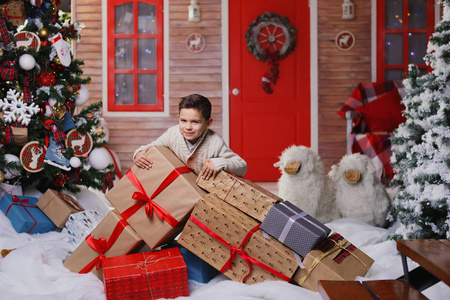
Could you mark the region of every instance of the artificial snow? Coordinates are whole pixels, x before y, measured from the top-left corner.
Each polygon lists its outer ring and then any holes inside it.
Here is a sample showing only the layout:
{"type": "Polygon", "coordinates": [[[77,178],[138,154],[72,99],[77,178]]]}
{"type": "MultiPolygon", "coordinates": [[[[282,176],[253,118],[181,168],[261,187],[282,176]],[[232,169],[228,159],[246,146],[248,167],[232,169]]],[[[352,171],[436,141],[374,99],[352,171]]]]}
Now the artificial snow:
{"type": "MultiPolygon", "coordinates": [[[[4,214],[0,214],[0,249],[16,249],[2,259],[0,256],[0,294],[2,300],[51,300],[55,299],[60,300],[104,300],[105,296],[102,282],[92,274],[80,274],[71,272],[63,266],[62,261],[68,254],[71,248],[68,242],[68,236],[56,231],[43,234],[36,234],[16,233],[9,220],[4,214]]],[[[396,243],[387,237],[402,225],[396,223],[393,227],[386,229],[372,226],[356,219],[344,218],[325,224],[334,231],[339,233],[368,255],[375,261],[365,277],[358,277],[357,280],[395,279],[403,275],[401,258],[396,249],[396,243]]],[[[191,300],[253,300],[258,299],[273,300],[322,299],[320,294],[283,281],[268,281],[252,285],[248,285],[232,281],[220,273],[207,284],[203,284],[189,280],[190,297],[180,297],[176,299],[191,300]]],[[[80,193],[74,195],[83,207],[87,209],[97,207],[106,212],[112,208],[101,193],[95,193],[89,190],[82,189],[80,193]]],[[[450,287],[441,282],[422,292],[431,300],[450,299],[450,287]]],[[[24,194],[30,196],[41,196],[34,191],[25,190],[24,194]]],[[[417,266],[416,262],[409,261],[409,270],[417,266]]]]}

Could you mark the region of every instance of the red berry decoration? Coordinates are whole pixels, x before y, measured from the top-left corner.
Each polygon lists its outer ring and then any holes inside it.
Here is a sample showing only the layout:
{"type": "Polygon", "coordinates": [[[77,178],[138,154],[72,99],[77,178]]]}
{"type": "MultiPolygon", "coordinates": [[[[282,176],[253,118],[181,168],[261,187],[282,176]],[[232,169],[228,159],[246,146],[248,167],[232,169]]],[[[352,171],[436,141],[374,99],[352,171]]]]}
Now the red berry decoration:
{"type": "Polygon", "coordinates": [[[64,177],[63,175],[59,173],[55,178],[53,183],[54,183],[55,186],[62,186],[64,183],[65,182],[64,177]]]}
{"type": "Polygon", "coordinates": [[[46,71],[42,71],[44,72],[39,73],[36,78],[36,84],[38,87],[47,86],[54,86],[56,83],[56,76],[54,73],[46,71]]]}

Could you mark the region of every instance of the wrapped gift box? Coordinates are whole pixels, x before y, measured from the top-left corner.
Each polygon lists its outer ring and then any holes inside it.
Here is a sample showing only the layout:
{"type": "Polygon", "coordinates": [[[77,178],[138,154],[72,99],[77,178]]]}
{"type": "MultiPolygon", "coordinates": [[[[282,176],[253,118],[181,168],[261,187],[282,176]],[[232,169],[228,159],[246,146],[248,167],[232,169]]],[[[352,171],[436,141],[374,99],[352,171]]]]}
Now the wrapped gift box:
{"type": "Polygon", "coordinates": [[[242,177],[239,177],[221,170],[214,179],[204,180],[200,175],[197,180],[197,184],[204,189],[232,205],[256,219],[262,222],[265,218],[271,206],[283,200],[282,199],[254,183],[242,177]]]}
{"type": "Polygon", "coordinates": [[[128,254],[134,249],[138,247],[142,244],[142,239],[128,224],[120,215],[117,211],[111,211],[106,216],[71,255],[64,262],[65,267],[74,272],[83,273],[87,273],[91,271],[100,279],[102,279],[102,272],[100,268],[104,257],[110,257],[128,254]]]}
{"type": "Polygon", "coordinates": [[[207,194],[197,203],[177,242],[231,279],[237,281],[251,284],[267,280],[282,280],[289,281],[298,267],[294,252],[272,237],[264,237],[263,232],[259,229],[260,223],[241,211],[211,194],[207,194]]]}
{"type": "Polygon", "coordinates": [[[306,288],[314,291],[318,291],[318,280],[353,280],[358,276],[364,276],[375,261],[337,233],[333,233],[315,249],[309,252],[303,262],[304,269],[299,268],[294,276],[292,281],[306,288]]]}
{"type": "Polygon", "coordinates": [[[321,223],[293,204],[287,201],[284,201],[272,206],[268,214],[261,225],[261,229],[275,238],[293,250],[298,254],[304,257],[321,242],[327,238],[331,231],[328,227],[321,223]]]}
{"type": "Polygon", "coordinates": [[[143,239],[148,246],[153,249],[170,241],[180,233],[194,206],[205,193],[195,183],[197,176],[186,167],[175,155],[171,150],[162,146],[152,146],[146,154],[154,164],[149,170],[140,168],[135,165],[122,177],[106,195],[106,197],[143,239]]]}
{"type": "Polygon", "coordinates": [[[50,189],[46,189],[48,190],[44,193],[36,204],[53,223],[59,228],[63,228],[70,215],[77,212],[83,211],[84,209],[74,198],[68,195],[61,192],[50,189]]]}
{"type": "Polygon", "coordinates": [[[181,296],[189,296],[187,272],[185,263],[177,247],[156,251],[106,258],[103,263],[103,280],[105,288],[105,292],[107,300],[114,299],[153,299],[168,298],[172,299],[181,296]]]}
{"type": "Polygon", "coordinates": [[[72,253],[83,241],[91,232],[102,220],[106,215],[98,208],[92,208],[76,213],[70,215],[61,232],[69,235],[69,243],[72,247],[72,253]]]}
{"type": "Polygon", "coordinates": [[[187,267],[187,271],[188,279],[194,280],[201,283],[208,283],[212,279],[217,276],[220,272],[193,253],[184,247],[179,246],[180,253],[182,255],[187,267]]]}
{"type": "Polygon", "coordinates": [[[24,1],[16,0],[12,0],[14,1],[9,1],[5,4],[0,5],[0,15],[8,16],[9,17],[11,22],[14,26],[18,26],[23,25],[26,19],[26,17],[24,1]]]}
{"type": "Polygon", "coordinates": [[[36,205],[38,199],[34,197],[22,196],[18,196],[9,194],[5,194],[0,200],[0,208],[10,220],[15,230],[19,233],[44,233],[53,230],[55,227],[51,221],[36,205]]]}

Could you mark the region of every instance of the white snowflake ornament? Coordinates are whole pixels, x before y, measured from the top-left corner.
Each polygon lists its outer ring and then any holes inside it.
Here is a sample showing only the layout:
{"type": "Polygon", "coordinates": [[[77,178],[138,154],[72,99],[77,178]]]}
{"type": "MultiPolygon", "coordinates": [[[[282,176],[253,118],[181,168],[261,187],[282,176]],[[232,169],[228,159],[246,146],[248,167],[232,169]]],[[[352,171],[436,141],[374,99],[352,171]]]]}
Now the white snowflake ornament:
{"type": "Polygon", "coordinates": [[[9,123],[17,121],[26,126],[28,125],[31,119],[31,116],[39,112],[40,108],[34,103],[28,104],[23,102],[22,97],[24,96],[19,92],[9,88],[6,98],[0,100],[0,109],[2,109],[4,113],[4,121],[9,123]]]}

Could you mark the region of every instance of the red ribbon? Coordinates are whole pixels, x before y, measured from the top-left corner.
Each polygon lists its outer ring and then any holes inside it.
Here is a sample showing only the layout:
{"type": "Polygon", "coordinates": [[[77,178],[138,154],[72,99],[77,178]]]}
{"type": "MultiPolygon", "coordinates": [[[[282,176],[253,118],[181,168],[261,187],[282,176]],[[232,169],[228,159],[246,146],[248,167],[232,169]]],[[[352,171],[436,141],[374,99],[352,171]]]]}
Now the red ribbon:
{"type": "Polygon", "coordinates": [[[140,201],[126,210],[122,213],[122,217],[126,220],[130,217],[144,205],[145,205],[145,210],[148,217],[152,217],[153,210],[159,218],[166,221],[170,225],[173,227],[177,226],[179,222],[164,209],[160,205],[153,201],[154,198],[177,178],[182,174],[188,173],[192,171],[186,166],[182,166],[184,167],[175,168],[164,180],[152,195],[151,197],[148,196],[141,184],[134,173],[131,169],[125,174],[131,182],[138,190],[138,191],[133,194],[132,198],[135,200],[140,201]]]}
{"type": "Polygon", "coordinates": [[[120,170],[116,161],[115,157],[110,149],[106,146],[103,147],[108,151],[111,156],[113,160],[114,166],[116,170],[117,176],[118,174],[119,179],[121,179],[123,175],[122,174],[120,170]]]}
{"type": "MultiPolygon", "coordinates": [[[[67,137],[66,134],[59,129],[58,128],[55,121],[51,119],[47,119],[43,121],[43,125],[47,130],[51,130],[54,138],[57,143],[61,143],[64,142],[67,137]]],[[[47,142],[48,140],[46,136],[46,138],[46,145],[48,146],[47,142]]]]}
{"type": "Polygon", "coordinates": [[[120,235],[125,227],[129,225],[123,218],[117,224],[112,233],[109,239],[103,238],[96,239],[89,235],[86,239],[87,244],[100,255],[98,256],[89,263],[82,269],[79,272],[80,274],[89,273],[95,266],[98,271],[101,267],[103,259],[107,256],[103,255],[108,251],[117,240],[120,235]]]}
{"type": "Polygon", "coordinates": [[[290,278],[273,269],[261,262],[255,259],[248,255],[246,251],[241,248],[247,243],[247,242],[254,233],[259,229],[260,225],[259,224],[248,232],[246,236],[242,242],[239,248],[232,246],[228,243],[221,237],[214,232],[202,223],[197,219],[191,215],[189,218],[192,221],[202,229],[221,243],[230,249],[230,257],[224,265],[220,270],[221,273],[225,272],[228,268],[232,271],[232,263],[238,253],[247,263],[249,267],[249,272],[242,280],[244,283],[246,279],[251,273],[252,269],[252,263],[262,268],[272,274],[282,279],[289,282],[290,278]]]}
{"type": "Polygon", "coordinates": [[[0,15],[0,33],[2,37],[2,39],[5,45],[6,46],[10,44],[12,42],[11,37],[8,30],[6,25],[6,21],[7,17],[3,15],[0,15]]]}
{"type": "Polygon", "coordinates": [[[12,195],[12,202],[5,213],[5,215],[6,217],[10,209],[13,205],[18,205],[23,207],[24,209],[33,220],[34,222],[34,224],[28,232],[29,233],[32,231],[35,226],[36,226],[37,222],[32,215],[27,209],[27,207],[32,208],[37,208],[37,206],[28,202],[30,201],[27,199],[19,199],[16,195],[12,195]]]}

